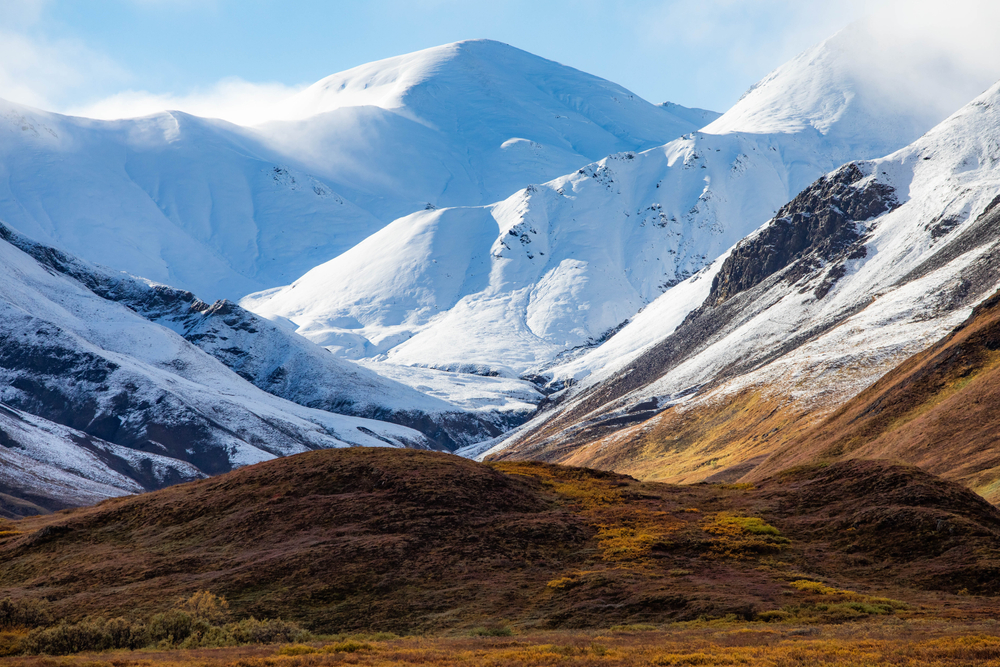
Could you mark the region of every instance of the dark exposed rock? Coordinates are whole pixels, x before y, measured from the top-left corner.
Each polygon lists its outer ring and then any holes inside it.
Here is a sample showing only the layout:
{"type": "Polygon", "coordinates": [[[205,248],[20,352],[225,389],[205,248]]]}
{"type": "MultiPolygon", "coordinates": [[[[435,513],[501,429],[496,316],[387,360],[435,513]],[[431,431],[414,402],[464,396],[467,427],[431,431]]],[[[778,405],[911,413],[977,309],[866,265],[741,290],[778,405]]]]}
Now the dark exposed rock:
{"type": "MultiPolygon", "coordinates": [[[[858,222],[870,220],[899,206],[893,187],[871,180],[866,181],[867,176],[857,164],[851,163],[832,174],[819,180],[779,210],[774,219],[763,229],[740,242],[723,264],[715,278],[707,303],[716,305],[758,284],[778,271],[807,256],[814,261],[810,265],[804,262],[799,272],[790,272],[789,279],[794,282],[811,268],[846,257],[845,251],[861,239],[864,228],[858,222]]],[[[831,282],[823,285],[817,292],[817,298],[822,298],[832,286],[831,282]]],[[[863,256],[862,249],[852,248],[853,254],[863,256]]],[[[846,273],[842,268],[832,282],[846,273]]]]}
{"type": "MultiPolygon", "coordinates": [[[[785,206],[769,224],[740,243],[723,264],[704,303],[690,313],[674,332],[646,351],[620,372],[582,395],[568,410],[558,413],[527,442],[541,443],[550,438],[564,445],[547,444],[554,453],[573,442],[587,442],[640,420],[634,416],[654,416],[656,411],[634,412],[621,417],[613,413],[624,406],[621,400],[634,391],[650,384],[770,307],[787,292],[787,285],[802,285],[801,291],[812,291],[817,299],[823,299],[846,273],[845,261],[865,257],[865,225],[859,224],[899,207],[893,188],[868,177],[865,164],[850,163],[829,176],[821,178],[785,206]]],[[[736,359],[713,374],[713,385],[759,367],[789,352],[864,308],[866,304],[855,304],[792,336],[782,344],[752,357],[736,359]]],[[[551,403],[539,407],[552,410],[551,403]]]]}

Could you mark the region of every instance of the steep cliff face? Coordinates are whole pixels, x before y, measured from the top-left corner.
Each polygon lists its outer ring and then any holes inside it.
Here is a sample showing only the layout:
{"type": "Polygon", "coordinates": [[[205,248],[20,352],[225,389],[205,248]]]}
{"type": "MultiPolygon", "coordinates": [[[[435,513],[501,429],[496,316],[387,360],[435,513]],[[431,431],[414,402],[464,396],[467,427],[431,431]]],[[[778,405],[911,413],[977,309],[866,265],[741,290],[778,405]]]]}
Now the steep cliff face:
{"type": "Polygon", "coordinates": [[[832,286],[832,282],[846,273],[846,260],[864,258],[867,252],[864,246],[865,223],[899,206],[894,187],[871,179],[863,170],[871,165],[852,163],[831,174],[820,179],[781,208],[769,224],[738,243],[725,259],[714,277],[707,304],[718,305],[739,293],[756,286],[775,273],[797,262],[796,268],[787,274],[786,279],[793,282],[825,264],[833,264],[828,274],[830,279],[815,289],[816,298],[822,298],[832,286]]]}

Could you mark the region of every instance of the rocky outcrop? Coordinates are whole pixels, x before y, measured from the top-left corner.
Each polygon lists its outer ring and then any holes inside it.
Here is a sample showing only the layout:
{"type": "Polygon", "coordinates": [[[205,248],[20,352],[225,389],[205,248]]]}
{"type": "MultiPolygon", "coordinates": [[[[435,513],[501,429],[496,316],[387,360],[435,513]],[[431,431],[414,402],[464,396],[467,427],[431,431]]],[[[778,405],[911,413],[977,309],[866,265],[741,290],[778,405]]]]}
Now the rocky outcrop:
{"type": "Polygon", "coordinates": [[[770,223],[738,244],[724,262],[714,280],[707,304],[718,305],[735,295],[759,284],[768,277],[796,262],[800,265],[786,277],[792,283],[811,270],[829,263],[841,262],[838,267],[830,272],[830,279],[814,289],[818,299],[824,297],[836,280],[845,274],[841,263],[847,259],[866,257],[866,252],[861,242],[866,231],[863,223],[898,207],[899,203],[893,188],[874,179],[865,173],[864,163],[852,163],[820,179],[781,208],[770,223]]]}

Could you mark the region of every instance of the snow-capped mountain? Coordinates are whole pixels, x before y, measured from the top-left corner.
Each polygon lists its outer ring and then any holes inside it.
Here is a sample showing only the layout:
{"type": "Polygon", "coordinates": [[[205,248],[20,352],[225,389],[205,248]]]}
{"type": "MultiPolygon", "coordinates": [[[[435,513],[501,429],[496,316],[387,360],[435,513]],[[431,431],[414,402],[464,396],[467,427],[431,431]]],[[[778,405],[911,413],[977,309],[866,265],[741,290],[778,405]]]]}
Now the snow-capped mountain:
{"type": "MultiPolygon", "coordinates": [[[[433,448],[439,446],[415,430],[384,422],[339,415],[305,407],[262,391],[169,328],[150,321],[122,303],[103,297],[131,285],[133,297],[140,293],[138,281],[85,270],[86,264],[55,250],[34,244],[5,228],[0,228],[0,402],[4,410],[0,427],[11,462],[4,466],[3,488],[16,488],[37,477],[55,477],[60,484],[85,494],[111,488],[130,493],[309,449],[357,445],[433,448]],[[39,465],[26,465],[24,456],[39,465]]],[[[176,294],[164,292],[161,306],[176,294]]],[[[77,496],[65,495],[66,503],[77,496]]]]}
{"type": "Polygon", "coordinates": [[[413,426],[442,448],[451,449],[497,435],[524,420],[542,396],[528,382],[508,382],[502,387],[493,387],[487,400],[462,400],[460,391],[458,404],[436,398],[430,389],[426,393],[339,358],[288,329],[249,312],[225,299],[210,305],[188,292],[97,266],[37,243],[0,225],[0,237],[34,258],[45,268],[74,279],[99,296],[124,305],[150,321],[167,327],[219,360],[236,373],[267,392],[311,408],[413,426]]]}
{"type": "Polygon", "coordinates": [[[557,407],[533,420],[485,455],[542,457],[676,480],[736,479],[751,472],[754,466],[906,358],[939,339],[966,318],[974,306],[1000,286],[1000,87],[999,83],[912,144],[884,158],[850,163],[818,180],[700,274],[671,289],[618,334],[628,343],[618,348],[622,356],[565,393],[557,407]],[[651,329],[647,316],[659,319],[660,336],[644,346],[651,329]]]}
{"type": "Polygon", "coordinates": [[[543,182],[615,152],[647,149],[698,128],[718,117],[715,113],[672,104],[652,105],[616,84],[491,40],[473,40],[450,44],[368,64],[325,78],[287,101],[274,112],[279,121],[261,125],[257,130],[278,153],[294,157],[307,169],[334,184],[335,188],[386,222],[426,207],[488,204],[505,198],[529,183],[543,182]]]}
{"type": "Polygon", "coordinates": [[[236,299],[253,291],[284,285],[363,240],[396,217],[430,206],[486,203],[507,196],[531,182],[547,180],[616,151],[648,148],[697,128],[705,115],[680,108],[655,106],[612,83],[495,42],[477,41],[449,45],[375,63],[326,78],[289,101],[284,120],[249,128],[175,112],[110,122],[63,116],[0,101],[0,219],[31,238],[88,260],[191,291],[209,299],[236,299]]]}
{"type": "MultiPolygon", "coordinates": [[[[801,55],[762,80],[733,109],[703,129],[646,152],[621,152],[541,185],[531,185],[496,205],[416,212],[393,222],[344,254],[316,268],[286,288],[248,296],[241,304],[262,315],[293,321],[302,335],[349,358],[372,358],[389,364],[449,369],[475,368],[510,377],[537,377],[555,381],[578,380],[604,363],[582,366],[571,361],[608,338],[669,289],[705,267],[821,175],[850,160],[877,157],[906,145],[948,114],[937,107],[913,107],[905,95],[880,96],[881,86],[896,91],[895,69],[871,61],[876,52],[863,25],[855,25],[801,55]]],[[[695,307],[700,302],[686,297],[677,312],[695,307]]]]}

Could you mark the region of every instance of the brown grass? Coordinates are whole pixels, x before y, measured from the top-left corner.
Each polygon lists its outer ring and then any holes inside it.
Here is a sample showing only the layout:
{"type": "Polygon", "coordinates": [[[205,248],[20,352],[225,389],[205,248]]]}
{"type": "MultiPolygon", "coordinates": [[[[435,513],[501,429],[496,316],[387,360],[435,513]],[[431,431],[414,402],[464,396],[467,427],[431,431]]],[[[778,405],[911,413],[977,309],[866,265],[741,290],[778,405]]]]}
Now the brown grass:
{"type": "Polygon", "coordinates": [[[758,479],[793,465],[824,460],[831,461],[849,458],[879,458],[908,463],[969,486],[993,502],[1000,500],[1000,451],[996,446],[996,434],[1000,424],[1000,296],[994,296],[979,306],[962,326],[927,350],[910,358],[844,405],[826,420],[797,438],[754,471],[749,477],[758,479]]]}
{"type": "Polygon", "coordinates": [[[894,621],[807,627],[779,624],[715,622],[617,628],[584,632],[526,632],[510,637],[466,637],[450,636],[414,637],[342,636],[305,644],[182,651],[111,652],[59,658],[33,657],[0,659],[0,666],[19,667],[320,667],[339,665],[382,667],[411,665],[479,667],[509,665],[611,666],[688,665],[731,666],[735,665],[788,666],[824,665],[865,666],[1000,666],[1000,639],[996,622],[965,623],[940,620],[894,621]]]}
{"type": "Polygon", "coordinates": [[[736,481],[743,473],[726,476],[725,470],[754,459],[760,459],[773,453],[820,421],[824,413],[806,409],[782,397],[755,387],[715,401],[707,401],[685,410],[670,409],[641,424],[574,447],[566,453],[555,457],[554,461],[568,465],[585,466],[611,470],[646,480],[676,483],[694,483],[720,475],[725,478],[714,481],[736,481]]]}
{"type": "Polygon", "coordinates": [[[828,622],[884,613],[854,600],[813,599],[788,584],[806,578],[866,596],[900,599],[910,606],[889,611],[895,617],[919,616],[949,607],[973,616],[992,612],[988,596],[1000,593],[1000,513],[968,491],[915,470],[874,463],[848,463],[801,469],[761,483],[681,486],[642,482],[618,474],[534,463],[479,464],[439,453],[354,449],[310,453],[255,466],[212,479],[16,523],[20,535],[0,541],[0,597],[50,600],[53,614],[73,622],[87,615],[148,619],[201,589],[228,598],[231,617],[283,618],[318,633],[350,631],[457,632],[602,627],[725,618],[828,622]]]}

